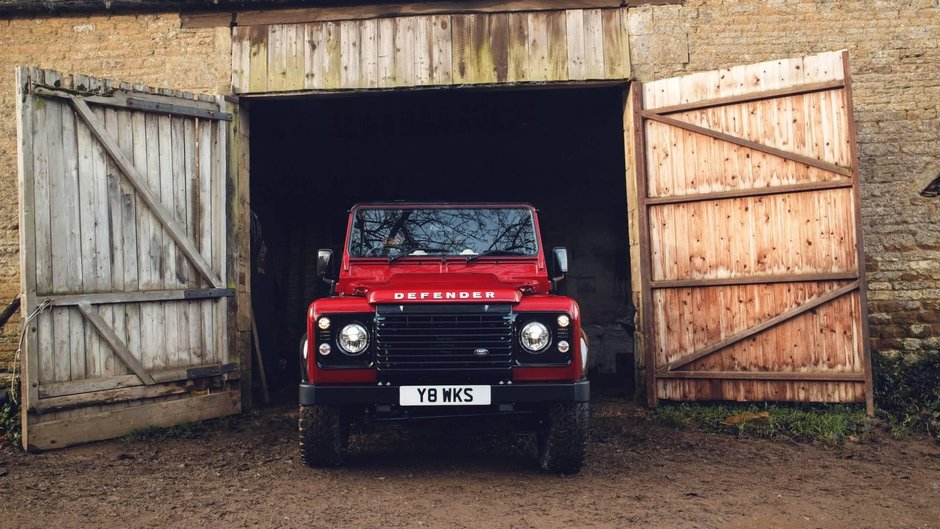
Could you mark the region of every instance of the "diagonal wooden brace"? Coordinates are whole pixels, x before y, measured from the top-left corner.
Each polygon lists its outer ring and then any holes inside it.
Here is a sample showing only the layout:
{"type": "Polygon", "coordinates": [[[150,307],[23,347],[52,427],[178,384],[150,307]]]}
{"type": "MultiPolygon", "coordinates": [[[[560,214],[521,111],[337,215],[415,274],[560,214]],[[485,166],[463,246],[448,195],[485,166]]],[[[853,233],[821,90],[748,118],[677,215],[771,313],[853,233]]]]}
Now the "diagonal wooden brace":
{"type": "Polygon", "coordinates": [[[197,270],[203,275],[211,286],[215,288],[224,288],[223,284],[189,238],[185,230],[162,204],[145,183],[145,179],[130,160],[125,155],[117,143],[87,104],[79,97],[69,95],[69,100],[79,116],[102,145],[140,197],[154,214],[160,223],[197,270]]]}
{"type": "Polygon", "coordinates": [[[709,137],[775,156],[798,163],[810,166],[827,171],[849,177],[854,177],[854,169],[841,166],[814,158],[786,151],[741,138],[722,132],[716,131],[669,117],[661,115],[654,111],[642,111],[642,116],[647,119],[709,137]]]}
{"type": "Polygon", "coordinates": [[[667,370],[672,371],[685,366],[700,359],[794,318],[817,307],[860,288],[860,281],[856,280],[844,286],[815,297],[796,307],[780,314],[755,326],[727,338],[717,343],[671,362],[667,366],[667,370]]]}
{"type": "Polygon", "coordinates": [[[135,373],[145,385],[152,385],[156,383],[153,377],[147,372],[142,364],[135,358],[122,340],[114,332],[89,303],[80,303],[76,306],[86,319],[96,330],[101,337],[109,344],[116,355],[123,361],[125,365],[135,373]]]}

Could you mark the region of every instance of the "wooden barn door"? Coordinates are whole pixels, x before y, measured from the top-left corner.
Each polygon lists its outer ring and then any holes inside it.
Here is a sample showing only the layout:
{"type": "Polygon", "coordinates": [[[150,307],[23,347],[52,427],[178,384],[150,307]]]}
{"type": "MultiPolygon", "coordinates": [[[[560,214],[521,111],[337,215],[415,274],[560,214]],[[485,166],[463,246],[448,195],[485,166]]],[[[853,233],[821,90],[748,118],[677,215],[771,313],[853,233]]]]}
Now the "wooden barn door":
{"type": "Polygon", "coordinates": [[[658,399],[831,402],[863,402],[872,407],[864,275],[859,220],[859,184],[850,80],[846,52],[835,52],[695,74],[632,86],[627,123],[635,135],[635,177],[647,387],[651,405],[658,399]]]}
{"type": "Polygon", "coordinates": [[[139,427],[164,426],[239,412],[238,372],[228,353],[226,266],[226,161],[227,115],[221,99],[123,84],[84,76],[64,76],[52,71],[22,68],[17,71],[19,130],[21,267],[25,314],[32,316],[26,333],[24,368],[24,447],[45,449],[122,435],[139,427]]]}

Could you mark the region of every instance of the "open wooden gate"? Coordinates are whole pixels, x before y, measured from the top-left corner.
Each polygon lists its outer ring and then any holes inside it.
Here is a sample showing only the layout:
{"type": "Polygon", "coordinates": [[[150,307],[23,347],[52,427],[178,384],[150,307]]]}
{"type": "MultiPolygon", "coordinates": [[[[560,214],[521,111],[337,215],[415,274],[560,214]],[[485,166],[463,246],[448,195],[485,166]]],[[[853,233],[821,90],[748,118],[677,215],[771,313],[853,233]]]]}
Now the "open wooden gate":
{"type": "Polygon", "coordinates": [[[118,436],[140,427],[169,425],[235,413],[240,410],[237,365],[229,360],[226,273],[226,146],[228,114],[223,99],[134,86],[83,76],[63,76],[53,71],[18,68],[18,86],[21,262],[24,314],[37,314],[29,323],[25,341],[23,443],[28,449],[44,449],[118,436]]]}
{"type": "Polygon", "coordinates": [[[858,169],[847,53],[835,52],[708,72],[632,86],[624,130],[634,135],[629,155],[632,159],[636,255],[640,266],[640,301],[648,399],[653,406],[658,399],[835,402],[864,402],[872,408],[865,288],[859,214],[858,169]]]}

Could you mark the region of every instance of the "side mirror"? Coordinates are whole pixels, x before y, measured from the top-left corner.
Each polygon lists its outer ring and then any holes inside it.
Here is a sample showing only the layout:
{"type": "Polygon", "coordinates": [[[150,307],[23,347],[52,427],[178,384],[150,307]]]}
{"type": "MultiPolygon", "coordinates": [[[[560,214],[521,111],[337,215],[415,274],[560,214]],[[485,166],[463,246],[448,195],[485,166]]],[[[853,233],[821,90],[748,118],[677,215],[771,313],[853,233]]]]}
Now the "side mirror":
{"type": "Polygon", "coordinates": [[[555,272],[559,278],[563,278],[568,271],[568,258],[567,249],[564,247],[555,247],[553,250],[555,272]]]}
{"type": "Polygon", "coordinates": [[[568,271],[568,258],[567,249],[564,247],[555,247],[553,251],[552,278],[552,282],[556,283],[564,279],[568,271]]]}
{"type": "Polygon", "coordinates": [[[317,256],[317,275],[330,286],[330,292],[333,293],[336,281],[332,278],[333,252],[331,249],[319,249],[317,256]]]}

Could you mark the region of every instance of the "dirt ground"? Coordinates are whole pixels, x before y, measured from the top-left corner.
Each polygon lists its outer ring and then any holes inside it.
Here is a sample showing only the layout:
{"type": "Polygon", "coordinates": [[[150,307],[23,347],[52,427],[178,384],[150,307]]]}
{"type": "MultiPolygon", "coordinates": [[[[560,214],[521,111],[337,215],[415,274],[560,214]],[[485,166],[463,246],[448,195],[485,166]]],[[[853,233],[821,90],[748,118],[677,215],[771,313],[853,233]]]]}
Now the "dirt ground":
{"type": "Polygon", "coordinates": [[[651,425],[637,418],[639,412],[628,400],[595,397],[589,462],[581,474],[572,476],[547,475],[536,470],[532,437],[503,425],[391,428],[354,438],[349,462],[343,469],[313,470],[299,464],[295,429],[296,412],[281,408],[239,421],[234,428],[198,438],[163,441],[107,442],[35,455],[6,451],[0,454],[0,468],[7,473],[0,479],[0,526],[13,528],[144,527],[495,527],[517,528],[630,527],[659,528],[940,528],[940,445],[928,439],[896,441],[884,436],[834,449],[819,445],[747,439],[651,425]]]}

